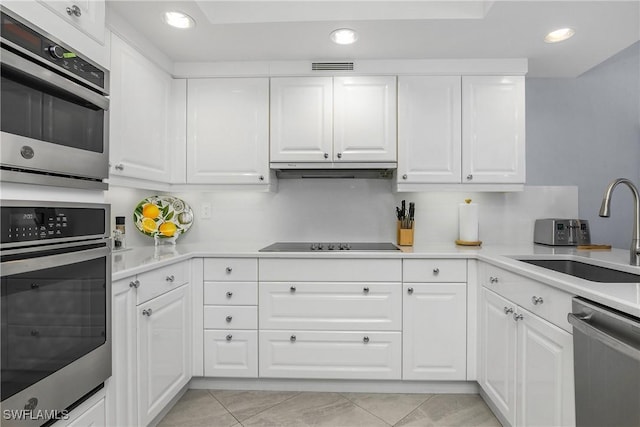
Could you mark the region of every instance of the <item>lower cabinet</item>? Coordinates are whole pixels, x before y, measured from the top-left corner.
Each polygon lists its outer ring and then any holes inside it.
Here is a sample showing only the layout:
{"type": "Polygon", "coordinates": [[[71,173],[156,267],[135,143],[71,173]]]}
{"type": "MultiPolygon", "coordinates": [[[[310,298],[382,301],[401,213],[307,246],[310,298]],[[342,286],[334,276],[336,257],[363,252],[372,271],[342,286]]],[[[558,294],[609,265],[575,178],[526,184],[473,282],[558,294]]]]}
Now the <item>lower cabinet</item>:
{"type": "Polygon", "coordinates": [[[319,331],[260,331],[260,377],[287,378],[350,379],[401,379],[401,332],[387,332],[319,331]]]}
{"type": "Polygon", "coordinates": [[[571,334],[491,291],[483,287],[481,296],[480,377],[480,385],[499,411],[512,426],[575,426],[573,366],[573,343],[571,334]]]}
{"type": "Polygon", "coordinates": [[[258,339],[256,330],[204,330],[204,375],[210,377],[250,377],[254,378],[258,376],[258,339]]]}
{"type": "Polygon", "coordinates": [[[69,418],[66,422],[65,427],[102,427],[107,426],[106,411],[106,400],[104,390],[98,392],[69,413],[69,418]]]}

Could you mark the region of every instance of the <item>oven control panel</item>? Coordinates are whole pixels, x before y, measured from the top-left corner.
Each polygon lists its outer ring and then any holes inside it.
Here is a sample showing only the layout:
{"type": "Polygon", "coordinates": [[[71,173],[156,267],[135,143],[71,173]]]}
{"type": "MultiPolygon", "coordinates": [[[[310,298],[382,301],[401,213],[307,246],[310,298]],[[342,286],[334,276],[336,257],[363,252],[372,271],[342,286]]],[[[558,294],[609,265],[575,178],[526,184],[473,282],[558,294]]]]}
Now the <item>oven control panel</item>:
{"type": "Polygon", "coordinates": [[[45,207],[1,207],[0,225],[1,229],[1,244],[68,238],[73,238],[87,236],[103,235],[107,232],[105,222],[106,210],[98,208],[67,208],[45,207]]]}

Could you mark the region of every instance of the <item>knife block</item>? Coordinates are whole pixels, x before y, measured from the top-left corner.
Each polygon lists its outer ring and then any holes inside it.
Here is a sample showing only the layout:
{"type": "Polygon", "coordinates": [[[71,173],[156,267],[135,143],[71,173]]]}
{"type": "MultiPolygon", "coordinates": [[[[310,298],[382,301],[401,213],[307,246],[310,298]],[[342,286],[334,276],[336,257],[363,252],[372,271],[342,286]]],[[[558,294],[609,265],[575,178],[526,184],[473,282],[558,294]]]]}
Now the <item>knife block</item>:
{"type": "Polygon", "coordinates": [[[401,228],[401,221],[397,221],[397,244],[400,246],[413,246],[414,242],[414,222],[411,222],[411,228],[401,228]]]}

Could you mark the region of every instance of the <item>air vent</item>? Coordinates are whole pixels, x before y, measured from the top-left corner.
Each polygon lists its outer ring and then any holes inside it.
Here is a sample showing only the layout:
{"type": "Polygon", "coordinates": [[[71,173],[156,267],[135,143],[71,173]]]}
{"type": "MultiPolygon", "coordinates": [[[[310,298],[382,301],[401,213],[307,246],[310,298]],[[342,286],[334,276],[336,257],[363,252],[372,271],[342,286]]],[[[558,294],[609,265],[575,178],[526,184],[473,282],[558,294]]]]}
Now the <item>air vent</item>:
{"type": "Polygon", "coordinates": [[[354,71],[354,62],[313,62],[312,65],[312,71],[354,71]]]}

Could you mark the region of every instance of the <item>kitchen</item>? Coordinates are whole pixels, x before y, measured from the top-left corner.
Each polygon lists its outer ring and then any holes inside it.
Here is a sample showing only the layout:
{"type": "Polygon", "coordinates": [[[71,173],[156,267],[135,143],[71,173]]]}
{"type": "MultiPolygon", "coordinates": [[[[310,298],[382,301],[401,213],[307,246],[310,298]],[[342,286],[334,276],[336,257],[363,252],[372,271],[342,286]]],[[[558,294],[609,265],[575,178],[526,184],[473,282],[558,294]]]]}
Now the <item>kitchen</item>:
{"type": "MultiPolygon", "coordinates": [[[[573,375],[562,377],[563,401],[527,400],[527,387],[512,387],[525,370],[512,369],[499,387],[487,380],[501,364],[486,367],[481,327],[493,319],[480,317],[485,291],[531,312],[570,342],[572,332],[565,297],[577,295],[639,317],[637,283],[603,288],[503,256],[575,256],[637,275],[637,267],[628,266],[634,216],[630,197],[618,189],[612,198],[611,219],[597,216],[607,184],[620,176],[639,183],[639,11],[637,2],[572,2],[542,5],[531,2],[459,2],[460,10],[435,2],[414,2],[412,10],[388,6],[363,8],[361,2],[338,8],[309,2],[294,11],[281,5],[229,2],[93,2],[76,17],[73,7],[32,1],[4,5],[110,72],[108,127],[109,162],[108,190],[17,183],[2,169],[2,202],[21,200],[110,204],[105,232],[112,234],[116,217],[125,216],[125,251],[112,251],[113,267],[113,376],[84,405],[101,395],[105,425],[145,425],[157,423],[188,388],[317,391],[428,393],[480,393],[503,425],[576,424],[569,409],[550,422],[535,408],[565,406],[573,394],[573,375]],[[340,168],[352,154],[338,148],[340,91],[350,77],[393,77],[393,95],[384,99],[391,114],[356,129],[366,136],[381,129],[392,135],[396,164],[389,179],[329,178],[340,172],[361,176],[362,170],[340,168]],[[269,318],[269,298],[311,294],[316,284],[359,300],[363,289],[390,288],[386,307],[368,314],[377,326],[343,318],[341,326],[330,326],[332,316],[299,326],[278,322],[277,312],[269,318]],[[508,76],[523,83],[500,100],[526,102],[526,153],[524,147],[524,117],[491,123],[494,128],[521,133],[521,141],[478,152],[466,145],[471,105],[468,95],[491,75],[508,76]],[[289,159],[285,148],[275,151],[277,126],[313,107],[308,105],[278,110],[278,84],[306,78],[322,81],[335,102],[322,117],[332,116],[333,122],[304,122],[317,128],[298,151],[322,156],[316,161],[289,159]],[[372,341],[375,335],[399,337],[385,348],[392,367],[384,374],[354,369],[337,372],[303,364],[305,338],[359,333],[361,343],[363,330],[372,341]],[[404,200],[416,203],[414,244],[399,253],[266,253],[257,251],[275,242],[397,242],[395,208],[404,200]],[[408,95],[424,89],[410,77],[455,78],[457,115],[434,111],[440,135],[458,143],[421,151],[402,142],[424,137],[426,125],[401,112],[421,107],[420,98],[408,95]],[[175,196],[191,206],[194,221],[174,247],[137,232],[132,213],[140,201],[155,195],[175,196]],[[463,283],[463,321],[453,322],[451,331],[414,332],[407,320],[434,321],[412,314],[408,290],[438,286],[448,291],[463,283]],[[581,218],[590,222],[591,243],[612,244],[613,250],[588,251],[532,245],[536,218],[581,218]],[[458,337],[450,352],[466,354],[447,381],[431,369],[413,378],[408,358],[413,333],[435,339],[447,334],[458,337]],[[488,278],[528,279],[540,291],[560,292],[562,313],[544,313],[550,302],[533,307],[488,278]],[[479,208],[479,247],[457,247],[459,205],[470,197],[479,208]],[[162,330],[162,307],[169,294],[178,300],[182,311],[167,312],[166,319],[184,326],[182,346],[167,340],[145,346],[145,339],[162,330]],[[177,6],[197,21],[191,31],[166,28],[160,17],[167,6],[177,6]],[[296,329],[301,375],[291,380],[291,355],[274,353],[281,342],[293,343],[289,329],[296,329]],[[332,44],[328,33],[342,25],[359,29],[359,39],[349,47],[332,44]],[[546,44],[541,40],[548,31],[564,25],[576,26],[576,35],[562,44],[546,44]],[[311,61],[353,63],[354,71],[309,71],[311,61]],[[215,364],[214,355],[238,357],[247,369],[239,374],[230,372],[232,364],[215,364]],[[183,363],[180,367],[151,356],[160,347],[183,363]],[[244,295],[238,304],[212,294],[217,289],[244,295]],[[527,34],[528,44],[496,41],[512,34],[527,34]],[[416,35],[440,41],[434,46],[411,42],[416,35]],[[313,144],[329,139],[328,160],[313,144]],[[278,357],[290,360],[289,372],[277,371],[278,357]],[[249,320],[240,328],[225,320],[238,307],[233,322],[249,320]],[[469,151],[478,155],[476,166],[465,164],[469,151]],[[300,178],[310,171],[329,175],[318,179],[300,178]],[[246,343],[225,355],[225,344],[246,343]],[[90,28],[78,27],[81,17],[90,18],[90,28]],[[340,380],[330,388],[316,378],[340,380]],[[168,385],[165,367],[175,381],[168,385]],[[470,27],[468,39],[459,27],[470,27]],[[510,176],[500,181],[495,172],[510,176]],[[223,311],[222,326],[215,317],[223,311]]],[[[366,171],[389,167],[377,158],[368,157],[366,171]]],[[[346,141],[357,155],[367,154],[366,145],[346,141]]],[[[573,365],[572,348],[561,359],[573,365]]],[[[480,124],[473,131],[488,132],[480,124]]]]}

